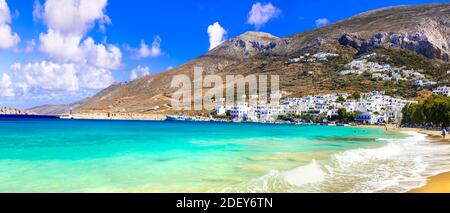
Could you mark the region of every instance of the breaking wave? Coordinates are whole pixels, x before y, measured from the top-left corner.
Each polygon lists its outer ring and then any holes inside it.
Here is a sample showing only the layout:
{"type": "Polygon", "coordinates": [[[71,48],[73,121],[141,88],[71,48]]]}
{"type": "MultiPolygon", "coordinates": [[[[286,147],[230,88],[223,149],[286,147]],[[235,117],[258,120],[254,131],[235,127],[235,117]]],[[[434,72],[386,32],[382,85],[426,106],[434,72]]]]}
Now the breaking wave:
{"type": "Polygon", "coordinates": [[[272,171],[265,175],[239,186],[224,190],[224,191],[255,192],[406,192],[414,188],[420,187],[426,184],[427,178],[445,172],[450,171],[450,145],[442,143],[430,141],[425,135],[414,132],[404,132],[408,137],[401,139],[386,139],[382,138],[377,140],[386,142],[386,145],[378,148],[364,148],[351,150],[336,154],[328,160],[324,161],[312,161],[308,164],[288,171],[272,171]]]}

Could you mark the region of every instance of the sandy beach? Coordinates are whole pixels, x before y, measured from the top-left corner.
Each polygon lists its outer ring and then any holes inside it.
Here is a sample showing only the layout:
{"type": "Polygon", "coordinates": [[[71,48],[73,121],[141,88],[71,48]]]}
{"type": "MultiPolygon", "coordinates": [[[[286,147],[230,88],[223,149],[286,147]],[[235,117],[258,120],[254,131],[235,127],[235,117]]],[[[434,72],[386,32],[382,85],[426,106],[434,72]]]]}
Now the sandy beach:
{"type": "Polygon", "coordinates": [[[411,190],[410,193],[450,193],[450,172],[448,172],[429,178],[429,179],[426,186],[416,189],[411,190]]]}

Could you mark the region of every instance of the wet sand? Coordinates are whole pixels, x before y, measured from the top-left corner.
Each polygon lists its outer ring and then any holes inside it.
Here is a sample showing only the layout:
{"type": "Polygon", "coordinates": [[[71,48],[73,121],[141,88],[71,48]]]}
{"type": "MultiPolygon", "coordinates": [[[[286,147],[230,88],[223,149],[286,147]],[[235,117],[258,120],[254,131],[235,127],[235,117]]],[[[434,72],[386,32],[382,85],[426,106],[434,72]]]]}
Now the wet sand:
{"type": "Polygon", "coordinates": [[[411,190],[410,193],[450,193],[450,172],[448,172],[429,178],[429,179],[426,185],[426,186],[416,189],[411,190]]]}

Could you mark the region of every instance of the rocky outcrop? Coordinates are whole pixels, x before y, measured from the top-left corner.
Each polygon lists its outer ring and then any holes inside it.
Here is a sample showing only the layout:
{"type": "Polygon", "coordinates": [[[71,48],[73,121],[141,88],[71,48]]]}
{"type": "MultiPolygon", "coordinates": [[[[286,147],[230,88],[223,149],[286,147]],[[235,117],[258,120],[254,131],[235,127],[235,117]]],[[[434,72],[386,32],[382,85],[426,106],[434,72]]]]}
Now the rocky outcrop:
{"type": "Polygon", "coordinates": [[[29,111],[23,110],[7,107],[2,107],[4,108],[0,108],[0,115],[34,115],[35,113],[29,111]]]}
{"type": "Polygon", "coordinates": [[[287,44],[284,41],[284,40],[267,33],[259,32],[247,32],[235,38],[230,39],[208,53],[206,55],[212,56],[216,56],[227,57],[239,60],[243,60],[260,54],[266,55],[267,54],[271,54],[274,49],[279,45],[287,44]]]}
{"type": "Polygon", "coordinates": [[[425,20],[409,31],[391,32],[379,32],[368,37],[361,36],[357,33],[344,33],[339,39],[339,44],[350,46],[358,50],[360,54],[368,53],[375,49],[386,48],[398,48],[410,50],[431,59],[438,59],[446,61],[449,61],[450,57],[450,40],[449,36],[450,26],[450,21],[447,19],[442,19],[439,17],[433,17],[425,20]]]}

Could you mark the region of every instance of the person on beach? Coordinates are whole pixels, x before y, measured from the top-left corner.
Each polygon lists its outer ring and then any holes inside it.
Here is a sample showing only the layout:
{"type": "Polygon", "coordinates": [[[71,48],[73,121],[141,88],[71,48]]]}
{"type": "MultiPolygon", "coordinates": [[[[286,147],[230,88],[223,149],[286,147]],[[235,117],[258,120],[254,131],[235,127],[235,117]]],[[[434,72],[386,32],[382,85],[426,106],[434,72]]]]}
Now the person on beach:
{"type": "Polygon", "coordinates": [[[441,134],[444,140],[446,137],[447,132],[445,128],[442,129],[442,134],[441,134]]]}

